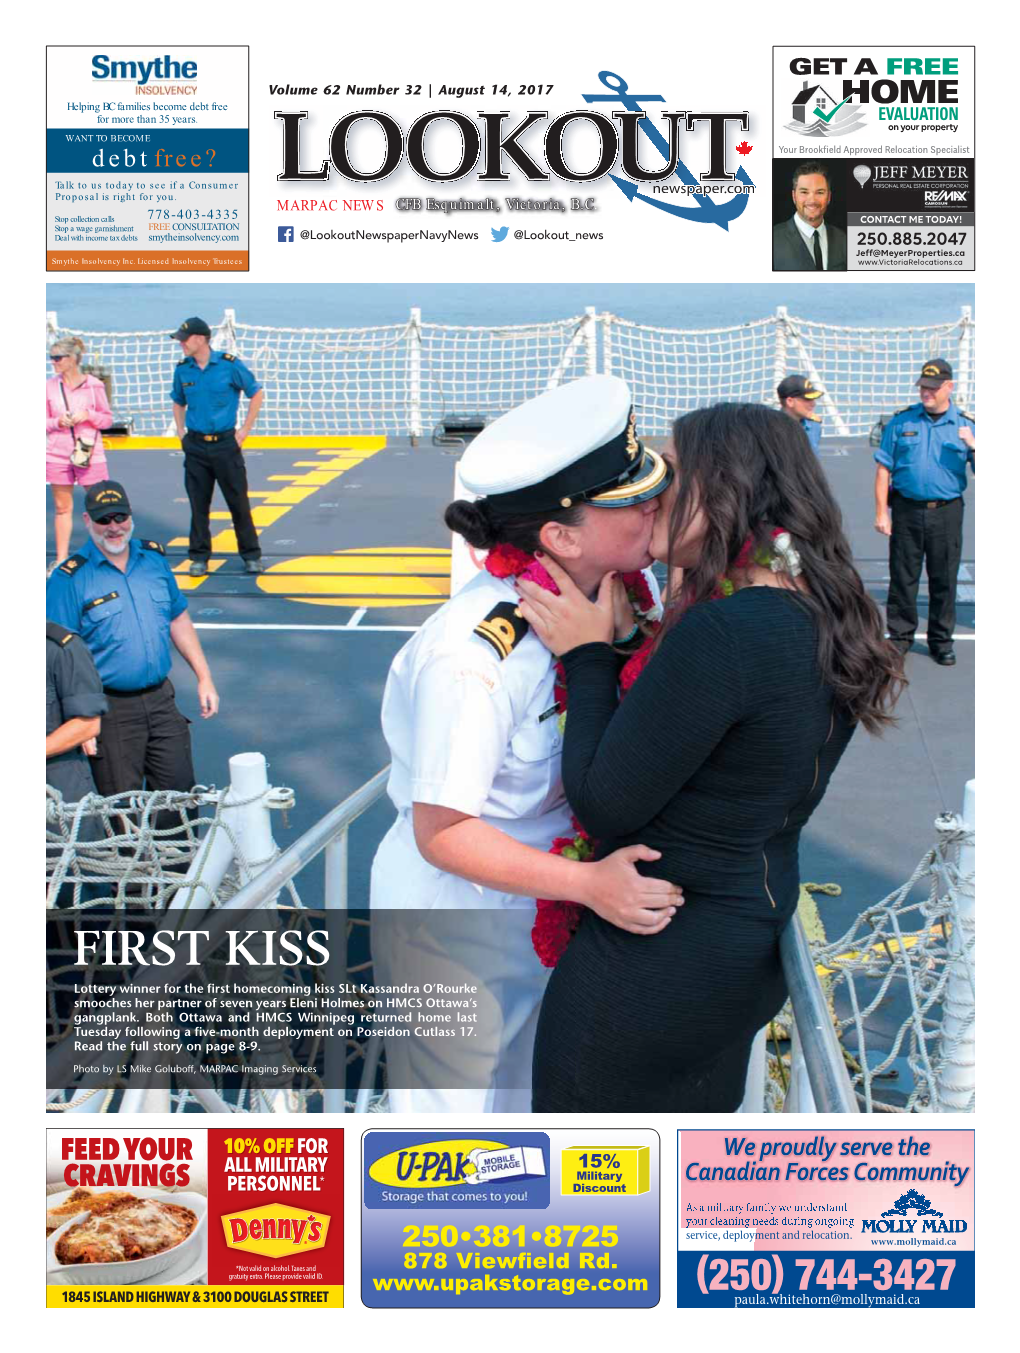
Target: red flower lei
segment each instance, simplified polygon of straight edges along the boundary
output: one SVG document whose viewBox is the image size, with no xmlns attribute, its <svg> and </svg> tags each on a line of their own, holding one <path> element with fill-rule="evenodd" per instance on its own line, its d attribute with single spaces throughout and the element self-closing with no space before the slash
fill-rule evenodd
<svg viewBox="0 0 1020 1353">
<path fill-rule="evenodd" d="M 577 929 L 585 907 L 575 902 L 536 898 L 536 917 L 532 932 L 533 948 L 544 966 L 554 967 Z M 485 561 L 485 568 L 492 576 L 525 578 L 558 596 L 559 590 L 550 574 L 535 557 L 507 544 L 500 544 L 490 551 Z M 574 837 L 555 837 L 549 853 L 587 862 L 594 857 L 598 844 L 572 816 Z M 657 611 L 656 604 L 643 572 L 634 572 L 621 575 L 631 604 L 638 619 L 646 619 Z M 655 630 L 625 663 L 620 676 L 621 693 L 628 691 L 650 658 Z M 567 687 L 563 664 L 556 660 L 554 694 L 562 716 L 567 709 Z M 650 622 L 658 629 L 658 620 Z"/>
<path fill-rule="evenodd" d="M 537 913 L 532 932 L 533 948 L 545 967 L 555 967 L 577 929 L 585 908 L 574 902 L 536 898 Z M 645 641 L 623 666 L 619 680 L 621 698 L 631 689 L 651 657 L 659 621 L 651 618 L 657 609 L 643 572 L 621 575 L 637 618 L 650 622 L 653 627 Z M 489 552 L 484 566 L 492 576 L 503 579 L 509 577 L 525 578 L 558 596 L 559 590 L 550 574 L 535 557 L 507 544 L 500 544 Z M 771 530 L 772 548 L 755 552 L 752 537 L 747 538 L 732 566 L 742 570 L 753 563 L 797 576 L 800 571 L 800 561 L 787 533 L 781 528 Z M 581 861 L 593 859 L 599 843 L 572 817 L 573 837 L 554 838 L 549 853 Z M 555 698 L 564 716 L 567 705 L 567 691 L 564 667 L 558 659 L 555 664 Z M 711 599 L 721 599 L 732 595 L 734 586 L 728 577 L 721 577 Z"/>
</svg>

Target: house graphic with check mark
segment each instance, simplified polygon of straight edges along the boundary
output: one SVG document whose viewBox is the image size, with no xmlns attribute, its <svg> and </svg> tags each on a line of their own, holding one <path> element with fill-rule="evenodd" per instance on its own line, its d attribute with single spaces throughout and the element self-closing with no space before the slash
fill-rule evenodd
<svg viewBox="0 0 1020 1353">
<path fill-rule="evenodd" d="M 803 123 L 807 122 L 807 115 L 814 113 L 816 109 L 822 113 L 830 115 L 839 102 L 826 92 L 821 85 L 809 86 L 805 79 L 802 89 L 793 102 L 792 107 L 792 113 L 795 121 Z"/>
<path fill-rule="evenodd" d="M 861 130 L 865 123 L 865 111 L 863 107 L 853 102 L 852 94 L 839 101 L 820 84 L 810 85 L 806 79 L 792 103 L 793 120 L 786 125 L 786 129 L 802 137 L 811 139 L 843 137 Z"/>
</svg>

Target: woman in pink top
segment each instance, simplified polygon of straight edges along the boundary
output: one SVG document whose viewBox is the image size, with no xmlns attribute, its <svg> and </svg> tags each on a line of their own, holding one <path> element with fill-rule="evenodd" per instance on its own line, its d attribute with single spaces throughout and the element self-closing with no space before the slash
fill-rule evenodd
<svg viewBox="0 0 1020 1353">
<path fill-rule="evenodd" d="M 68 557 L 72 529 L 73 487 L 75 483 L 87 486 L 109 477 L 100 431 L 112 425 L 113 417 L 102 381 L 79 370 L 79 361 L 86 348 L 84 342 L 78 337 L 56 341 L 50 349 L 55 375 L 46 382 L 47 447 L 46 452 L 47 482 L 51 487 L 55 514 L 54 523 L 57 565 Z M 75 466 L 70 459 L 77 439 L 86 444 L 93 443 L 91 456 L 87 467 Z"/>
</svg>

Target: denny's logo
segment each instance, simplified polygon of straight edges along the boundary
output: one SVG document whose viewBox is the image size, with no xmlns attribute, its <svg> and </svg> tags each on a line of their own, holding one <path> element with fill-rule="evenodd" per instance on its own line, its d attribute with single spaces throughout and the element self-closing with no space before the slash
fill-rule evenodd
<svg viewBox="0 0 1020 1353">
<path fill-rule="evenodd" d="M 279 1204 L 272 1204 L 263 1207 L 221 1216 L 225 1240 L 228 1247 L 271 1258 L 278 1258 L 325 1247 L 330 1216 Z"/>
</svg>

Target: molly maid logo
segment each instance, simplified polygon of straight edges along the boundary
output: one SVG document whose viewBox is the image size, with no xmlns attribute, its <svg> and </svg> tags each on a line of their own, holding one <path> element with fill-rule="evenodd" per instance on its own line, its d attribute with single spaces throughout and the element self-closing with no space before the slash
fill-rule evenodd
<svg viewBox="0 0 1020 1353">
<path fill-rule="evenodd" d="M 892 1208 L 882 1214 L 883 1217 L 896 1215 L 905 1216 L 909 1210 L 915 1210 L 918 1215 L 925 1215 L 937 1217 L 943 1217 L 942 1213 L 932 1209 L 930 1202 L 917 1191 L 912 1189 L 900 1197 Z"/>
<path fill-rule="evenodd" d="M 911 1189 L 896 1200 L 893 1207 L 882 1213 L 878 1220 L 866 1220 L 862 1222 L 862 1232 L 876 1234 L 914 1234 L 920 1220 L 920 1233 L 964 1233 L 967 1229 L 967 1222 L 959 1219 L 946 1220 L 943 1214 L 932 1207 L 930 1201 L 916 1190 Z M 884 1220 L 893 1217 L 897 1220 Z M 912 1211 L 915 1215 L 909 1216 Z"/>
</svg>

